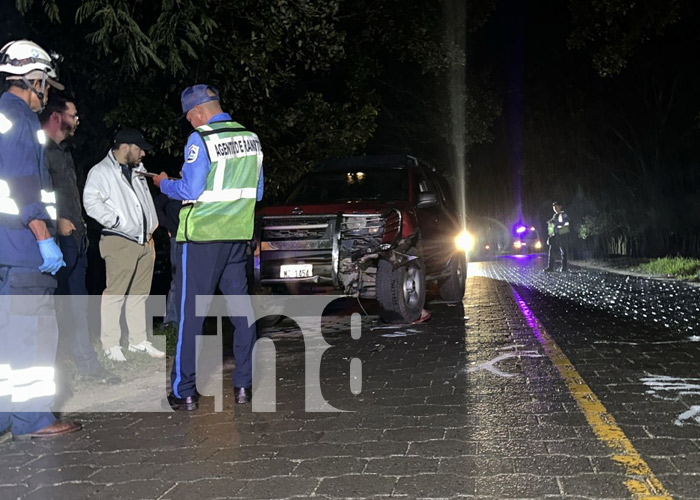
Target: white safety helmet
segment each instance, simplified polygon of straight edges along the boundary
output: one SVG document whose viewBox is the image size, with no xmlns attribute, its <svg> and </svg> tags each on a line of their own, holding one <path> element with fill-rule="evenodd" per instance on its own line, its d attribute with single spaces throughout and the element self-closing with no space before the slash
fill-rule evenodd
<svg viewBox="0 0 700 500">
<path fill-rule="evenodd" d="M 0 73 L 4 73 L 6 80 L 22 80 L 30 86 L 31 80 L 42 80 L 42 85 L 39 97 L 43 99 L 46 82 L 58 90 L 64 90 L 65 86 L 58 82 L 53 59 L 45 50 L 35 43 L 28 40 L 19 40 L 7 43 L 0 50 Z"/>
</svg>

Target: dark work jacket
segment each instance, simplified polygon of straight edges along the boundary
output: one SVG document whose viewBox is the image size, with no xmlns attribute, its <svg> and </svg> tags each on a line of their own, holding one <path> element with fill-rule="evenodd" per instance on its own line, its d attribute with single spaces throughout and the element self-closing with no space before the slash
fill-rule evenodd
<svg viewBox="0 0 700 500">
<path fill-rule="evenodd" d="M 160 225 L 165 227 L 172 237 L 175 237 L 178 231 L 179 221 L 179 213 L 182 206 L 182 201 L 172 199 L 162 193 L 157 193 L 154 197 L 154 203 L 159 222 Z"/>
<path fill-rule="evenodd" d="M 51 177 L 57 204 L 57 216 L 71 221 L 76 228 L 73 234 L 79 241 L 86 232 L 86 225 L 82 216 L 81 195 L 78 188 L 74 161 L 65 141 L 61 144 L 56 144 L 52 139 L 47 138 L 45 154 L 47 164 Z"/>
</svg>

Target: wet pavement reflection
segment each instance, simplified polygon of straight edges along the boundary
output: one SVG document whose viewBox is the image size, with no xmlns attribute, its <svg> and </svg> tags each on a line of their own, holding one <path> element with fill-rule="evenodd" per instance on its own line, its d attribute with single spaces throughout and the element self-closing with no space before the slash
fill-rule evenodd
<svg viewBox="0 0 700 500">
<path fill-rule="evenodd" d="M 574 266 L 568 272 L 543 272 L 547 257 L 534 255 L 503 257 L 491 262 L 475 262 L 470 264 L 469 275 L 482 276 L 504 281 L 517 286 L 524 286 L 542 293 L 584 306 L 609 312 L 617 318 L 630 319 L 665 327 L 684 334 L 693 335 L 699 331 L 700 319 L 700 288 L 697 284 L 685 283 L 669 280 L 659 280 L 628 276 Z"/>
</svg>

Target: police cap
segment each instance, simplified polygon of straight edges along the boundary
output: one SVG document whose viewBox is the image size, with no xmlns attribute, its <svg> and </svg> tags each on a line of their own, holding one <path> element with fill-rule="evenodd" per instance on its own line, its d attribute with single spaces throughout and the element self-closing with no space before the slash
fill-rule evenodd
<svg viewBox="0 0 700 500">
<path fill-rule="evenodd" d="M 186 88 L 181 95 L 181 102 L 183 115 L 187 114 L 193 107 L 212 101 L 219 101 L 219 94 L 216 88 L 203 84 L 199 84 Z"/>
</svg>

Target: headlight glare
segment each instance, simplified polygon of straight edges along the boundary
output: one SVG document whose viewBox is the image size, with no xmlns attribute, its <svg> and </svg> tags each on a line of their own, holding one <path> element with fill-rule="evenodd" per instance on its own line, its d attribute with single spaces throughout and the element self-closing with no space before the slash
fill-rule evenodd
<svg viewBox="0 0 700 500">
<path fill-rule="evenodd" d="M 465 230 L 460 233 L 455 239 L 455 244 L 457 249 L 461 251 L 468 252 L 473 248 L 474 244 L 474 238 L 470 233 Z"/>
</svg>

